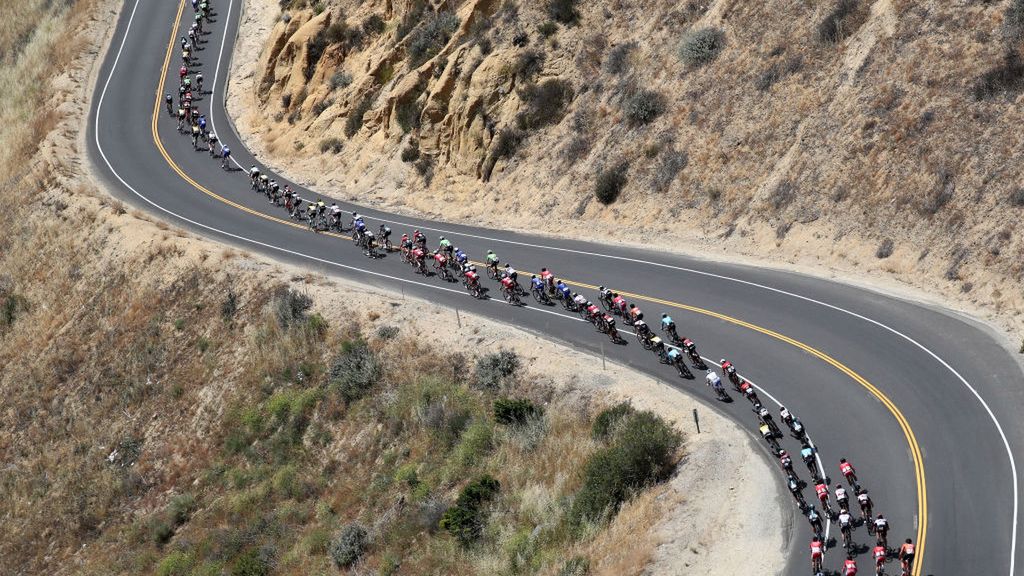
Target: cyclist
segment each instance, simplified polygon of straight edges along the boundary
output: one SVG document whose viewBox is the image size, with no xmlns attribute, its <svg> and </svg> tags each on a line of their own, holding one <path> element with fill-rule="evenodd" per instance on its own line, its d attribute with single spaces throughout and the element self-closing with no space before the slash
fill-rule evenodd
<svg viewBox="0 0 1024 576">
<path fill-rule="evenodd" d="M 439 237 L 439 249 L 444 252 L 450 257 L 453 250 L 453 247 L 450 241 L 443 236 Z"/>
<path fill-rule="evenodd" d="M 488 250 L 486 256 L 485 261 L 486 265 L 494 271 L 495 275 L 497 275 L 497 268 L 499 264 L 499 259 L 496 255 L 492 250 Z"/>
<path fill-rule="evenodd" d="M 207 121 L 204 115 L 200 114 L 197 123 L 200 130 L 203 135 L 206 133 Z"/>
<path fill-rule="evenodd" d="M 604 286 L 599 286 L 598 290 L 599 294 L 599 300 L 603 302 L 608 306 L 611 307 L 612 292 Z"/>
<path fill-rule="evenodd" d="M 165 93 L 165 103 L 167 112 L 171 117 L 174 114 L 173 109 L 173 99 L 170 93 Z"/>
<path fill-rule="evenodd" d="M 823 530 L 821 518 L 814 506 L 810 506 L 807 513 L 807 517 L 814 533 L 820 537 L 822 534 Z"/>
<path fill-rule="evenodd" d="M 867 490 L 863 488 L 857 491 L 857 500 L 862 513 L 862 517 L 870 533 L 872 526 L 870 522 L 872 513 L 872 503 Z"/>
<path fill-rule="evenodd" d="M 207 138 L 208 144 L 208 150 L 212 158 L 217 156 L 216 148 L 218 138 L 216 134 L 212 132 L 210 132 Z"/>
<path fill-rule="evenodd" d="M 503 270 L 503 276 L 510 278 L 513 282 L 517 283 L 517 279 L 518 275 L 517 271 L 507 262 Z"/>
<path fill-rule="evenodd" d="M 183 106 L 184 105 L 180 105 L 177 111 L 177 129 L 179 133 L 183 131 L 185 122 L 185 110 Z"/>
<path fill-rule="evenodd" d="M 372 258 L 376 257 L 375 247 L 376 247 L 375 241 L 376 241 L 374 233 L 370 230 L 366 230 L 364 236 L 364 240 L 363 242 L 365 247 L 364 254 L 365 255 Z"/>
<path fill-rule="evenodd" d="M 664 331 L 671 337 L 673 341 L 678 341 L 678 337 L 675 324 L 673 320 L 667 313 L 663 313 L 661 319 L 661 325 L 662 331 Z"/>
<path fill-rule="evenodd" d="M 844 541 L 844 547 L 849 548 L 852 544 L 851 540 L 852 520 L 852 516 L 845 507 L 840 506 L 840 511 L 838 518 L 839 525 Z"/>
<path fill-rule="evenodd" d="M 761 423 L 759 426 L 759 431 L 765 441 L 771 444 L 774 440 L 774 436 L 772 433 L 770 428 L 767 424 Z M 721 385 L 719 381 L 719 388 Z"/>
<path fill-rule="evenodd" d="M 203 77 L 202 73 L 201 72 L 197 72 L 195 79 L 196 83 L 196 89 L 200 94 L 202 93 Z"/>
<path fill-rule="evenodd" d="M 625 299 L 621 297 L 618 293 L 613 292 L 612 297 L 613 310 L 621 316 L 625 318 L 627 315 L 627 304 Z"/>
<path fill-rule="evenodd" d="M 386 249 L 389 245 L 389 240 L 391 233 L 391 229 L 383 223 L 381 223 L 378 230 L 379 241 L 380 245 Z"/>
<path fill-rule="evenodd" d="M 258 190 L 265 193 L 268 189 L 269 183 L 269 176 L 266 174 L 260 174 L 258 181 L 259 183 Z"/>
<path fill-rule="evenodd" d="M 850 484 L 857 487 L 857 479 L 856 474 L 854 468 L 845 458 L 841 458 L 839 464 L 840 470 L 843 475 Z"/>
<path fill-rule="evenodd" d="M 834 492 L 838 504 L 840 508 L 845 509 L 848 507 L 848 495 L 845 489 L 840 484 L 836 484 Z"/>
<path fill-rule="evenodd" d="M 468 261 L 468 256 L 460 249 L 456 247 L 454 251 L 455 255 L 455 260 L 459 265 L 464 266 Z"/>
<path fill-rule="evenodd" d="M 663 340 L 658 336 L 652 333 L 649 339 L 651 346 L 652 353 L 653 352 L 660 357 L 658 358 L 664 359 L 666 354 Z"/>
<path fill-rule="evenodd" d="M 268 195 L 270 203 L 277 204 L 280 193 L 280 186 L 275 179 L 271 179 L 269 186 Z"/>
<path fill-rule="evenodd" d="M 633 324 L 638 320 L 643 320 L 643 314 L 641 310 L 634 304 L 629 304 L 629 319 Z"/>
<path fill-rule="evenodd" d="M 565 283 L 560 280 L 556 283 L 556 288 L 557 292 L 563 300 L 567 300 L 571 298 L 571 291 Z"/>
<path fill-rule="evenodd" d="M 816 474 L 814 449 L 807 443 L 804 443 L 801 448 L 801 457 L 803 461 L 808 467 L 811 471 L 811 472 Z"/>
<path fill-rule="evenodd" d="M 318 218 L 322 218 L 325 214 L 327 210 L 327 206 L 322 200 L 318 198 L 315 207 L 315 213 Z"/>
<path fill-rule="evenodd" d="M 829 494 L 827 485 L 822 481 L 819 480 L 815 485 L 815 492 L 824 510 L 831 515 L 831 510 L 829 502 Z"/>
<path fill-rule="evenodd" d="M 792 431 L 798 438 L 802 438 L 805 434 L 804 427 L 801 421 L 797 418 L 791 418 L 791 421 L 789 422 L 789 426 Z"/>
<path fill-rule="evenodd" d="M 572 293 L 572 298 L 575 303 L 577 310 L 586 308 L 587 301 L 585 297 L 575 292 Z"/>
<path fill-rule="evenodd" d="M 885 548 L 887 548 L 887 535 L 889 527 L 887 520 L 882 513 L 878 515 L 874 522 L 874 529 L 876 536 L 876 542 Z"/>
<path fill-rule="evenodd" d="M 847 558 L 844 562 L 842 576 L 856 576 L 857 572 L 857 565 L 852 555 L 848 554 Z"/>
<path fill-rule="evenodd" d="M 879 575 L 883 573 L 883 566 L 887 558 L 887 552 L 885 548 L 877 544 L 873 549 L 872 554 L 875 563 L 876 571 L 876 575 Z"/>
<path fill-rule="evenodd" d="M 540 277 L 546 288 L 549 293 L 553 294 L 555 289 L 554 278 L 553 274 L 546 268 L 541 269 Z"/>
<path fill-rule="evenodd" d="M 792 460 L 790 456 L 786 450 L 781 450 L 778 455 L 781 464 L 784 469 L 788 472 L 792 472 Z"/>
<path fill-rule="evenodd" d="M 735 368 L 731 362 L 723 358 L 719 361 L 720 366 L 723 371 L 722 373 L 730 376 L 735 373 Z"/>
<path fill-rule="evenodd" d="M 543 294 L 544 288 L 544 282 L 535 275 L 531 275 L 531 292 Z"/>
<path fill-rule="evenodd" d="M 695 342 L 688 338 L 683 337 L 682 340 L 682 346 L 690 357 L 692 362 L 697 365 L 700 358 L 696 348 Z"/>
<path fill-rule="evenodd" d="M 479 280 L 479 276 L 476 271 L 476 266 L 471 266 L 464 272 L 466 287 L 472 287 L 476 285 Z"/>
<path fill-rule="evenodd" d="M 230 169 L 228 163 L 231 152 L 229 146 L 222 146 L 221 153 L 222 162 L 221 163 L 221 167 L 226 170 Z"/>
<path fill-rule="evenodd" d="M 825 545 L 816 534 L 810 543 L 812 571 L 816 574 L 821 571 L 823 556 Z"/>
<path fill-rule="evenodd" d="M 515 284 L 513 280 L 508 276 L 504 276 L 500 281 L 501 287 L 502 292 L 506 294 L 515 294 Z"/>
<path fill-rule="evenodd" d="M 683 358 L 679 348 L 672 347 L 667 349 L 666 355 L 666 359 L 667 363 L 673 366 L 679 366 L 683 363 Z M 610 316 L 606 315 L 606 318 L 610 318 Z M 682 376 L 682 369 L 680 369 L 681 374 Z"/>
<path fill-rule="evenodd" d="M 191 134 L 192 142 L 194 150 L 198 150 L 198 144 L 200 137 L 201 132 L 198 124 L 193 124 L 191 128 Z"/>
<path fill-rule="evenodd" d="M 780 406 L 780 419 L 789 426 L 794 417 L 792 414 L 785 406 Z"/>
<path fill-rule="evenodd" d="M 184 64 L 180 67 L 179 72 L 179 81 L 180 85 L 184 85 L 184 80 L 188 72 L 187 65 L 186 67 Z"/>
<path fill-rule="evenodd" d="M 902 545 L 898 554 L 898 558 L 901 562 L 901 564 L 904 574 L 909 574 L 912 570 L 915 552 L 915 546 L 910 538 L 907 538 Z"/>
<path fill-rule="evenodd" d="M 260 174 L 260 170 L 256 165 L 252 165 L 249 171 L 249 174 L 251 182 L 251 189 L 255 191 L 258 187 L 258 182 Z"/>
<path fill-rule="evenodd" d="M 341 219 L 342 209 L 336 204 L 337 203 L 333 201 L 329 209 L 330 211 L 331 225 L 340 228 L 341 224 Z"/>
<path fill-rule="evenodd" d="M 589 301 L 587 301 L 585 310 L 586 310 L 587 319 L 596 325 L 598 320 L 602 317 L 601 309 L 596 305 Z"/>
<path fill-rule="evenodd" d="M 708 386 L 713 388 L 717 394 L 722 391 L 722 386 L 720 378 L 717 373 L 713 370 L 709 370 L 706 376 L 706 382 Z"/>
</svg>

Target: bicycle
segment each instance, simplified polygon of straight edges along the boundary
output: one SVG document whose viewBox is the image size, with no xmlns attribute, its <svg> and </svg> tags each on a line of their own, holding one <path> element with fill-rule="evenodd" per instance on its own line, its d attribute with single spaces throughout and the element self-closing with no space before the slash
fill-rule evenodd
<svg viewBox="0 0 1024 576">
<path fill-rule="evenodd" d="M 521 306 L 522 302 L 517 292 L 513 289 L 507 289 L 502 287 L 501 292 L 502 290 L 503 297 L 510 305 Z"/>
<path fill-rule="evenodd" d="M 483 292 L 479 282 L 475 281 L 471 282 L 465 282 L 467 290 L 474 298 L 481 299 L 483 298 Z"/>
<path fill-rule="evenodd" d="M 437 275 L 443 280 L 449 282 L 454 279 L 448 267 L 444 264 L 440 264 L 435 260 L 433 267 Z"/>
<path fill-rule="evenodd" d="M 547 305 L 551 303 L 549 298 L 542 287 L 535 287 L 530 289 L 534 300 L 543 305 Z"/>
</svg>

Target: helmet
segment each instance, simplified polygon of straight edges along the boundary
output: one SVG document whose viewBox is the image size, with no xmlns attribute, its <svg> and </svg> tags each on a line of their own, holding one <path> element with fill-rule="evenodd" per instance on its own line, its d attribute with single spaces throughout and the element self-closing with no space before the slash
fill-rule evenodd
<svg viewBox="0 0 1024 576">
<path fill-rule="evenodd" d="M 212 132 L 209 133 L 209 138 L 213 139 L 216 138 L 216 134 Z"/>
<path fill-rule="evenodd" d="M 576 298 L 575 297 L 579 294 L 578 293 L 574 291 L 573 293 L 572 291 L 572 297 Z"/>
<path fill-rule="evenodd" d="M 599 286 L 599 291 L 602 292 L 606 289 L 605 288 L 602 284 L 602 286 Z M 546 271 L 546 268 L 545 268 L 541 270 L 544 271 Z"/>
<path fill-rule="evenodd" d="M 720 364 L 726 364 L 727 362 L 727 360 L 723 358 L 721 359 L 720 360 Z"/>
<path fill-rule="evenodd" d="M 337 205 L 336 202 L 332 202 L 332 205 L 331 206 L 333 207 Z"/>
<path fill-rule="evenodd" d="M 470 268 L 471 271 L 476 272 L 477 269 L 475 265 L 472 265 Z"/>
<path fill-rule="evenodd" d="M 541 272 L 547 272 L 547 268 L 546 267 L 542 267 Z"/>
<path fill-rule="evenodd" d="M 532 274 L 534 275 L 531 275 L 531 279 L 535 279 L 537 278 L 536 274 Z"/>
<path fill-rule="evenodd" d="M 489 254 L 493 254 L 493 251 L 492 250 L 488 250 L 487 254 L 488 253 Z"/>
<path fill-rule="evenodd" d="M 877 516 L 878 519 L 884 519 L 884 518 L 883 514 L 879 513 Z"/>
<path fill-rule="evenodd" d="M 454 251 L 456 252 L 460 252 L 460 249 L 456 246 L 455 248 L 454 246 Z"/>
<path fill-rule="evenodd" d="M 842 485 L 838 483 L 836 485 L 836 489 L 838 489 L 842 488 Z"/>
<path fill-rule="evenodd" d="M 587 300 L 586 302 L 586 306 L 588 307 L 593 305 L 592 304 L 591 301 Z"/>
<path fill-rule="evenodd" d="M 414 232 L 414 234 L 420 234 L 420 232 L 417 228 Z M 356 214 L 354 213 L 353 213 L 354 215 Z"/>
<path fill-rule="evenodd" d="M 840 463 L 847 463 L 847 460 L 844 458 L 840 458 Z"/>
<path fill-rule="evenodd" d="M 444 236 L 440 236 L 439 239 L 440 240 L 445 240 L 445 237 Z"/>
<path fill-rule="evenodd" d="M 778 454 L 780 458 L 783 457 L 787 457 L 788 455 L 787 451 L 785 450 L 780 450 L 779 454 Z"/>
</svg>

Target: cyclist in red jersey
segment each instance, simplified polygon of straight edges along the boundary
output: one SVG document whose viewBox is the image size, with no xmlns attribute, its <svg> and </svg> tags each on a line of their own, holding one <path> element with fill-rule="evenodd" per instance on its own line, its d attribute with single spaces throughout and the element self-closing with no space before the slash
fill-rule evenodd
<svg viewBox="0 0 1024 576">
<path fill-rule="evenodd" d="M 515 283 L 510 277 L 504 276 L 500 282 L 504 290 L 513 291 Z"/>
<path fill-rule="evenodd" d="M 479 276 L 476 271 L 475 266 L 466 271 L 465 274 L 466 282 L 468 286 L 472 286 L 476 284 L 479 280 Z"/>
<path fill-rule="evenodd" d="M 819 500 L 821 501 L 823 507 L 826 511 L 831 509 L 828 502 L 829 496 L 829 492 L 828 487 L 823 481 L 819 481 L 815 486 L 815 491 Z"/>
<path fill-rule="evenodd" d="M 546 268 L 541 268 L 540 278 L 542 282 L 543 282 L 549 293 L 554 293 L 554 277 L 552 273 Z"/>
<path fill-rule="evenodd" d="M 857 572 L 857 565 L 852 555 L 848 555 L 846 560 L 844 562 L 842 576 L 856 576 Z"/>
<path fill-rule="evenodd" d="M 876 572 L 879 573 L 887 558 L 887 552 L 885 548 L 880 545 L 876 545 L 873 550 L 872 555 L 874 559 L 876 567 Z"/>
<path fill-rule="evenodd" d="M 825 544 L 820 540 L 818 536 L 814 536 L 810 544 L 812 570 L 817 571 L 821 571 L 821 564 L 825 547 Z"/>
<path fill-rule="evenodd" d="M 857 481 L 856 473 L 852 465 L 845 458 L 841 458 L 839 464 L 840 470 L 843 475 L 849 483 L 855 485 Z"/>
<path fill-rule="evenodd" d="M 908 573 L 912 570 L 915 553 L 915 546 L 910 538 L 907 538 L 902 546 L 901 546 L 898 557 L 902 563 L 904 571 Z"/>
</svg>

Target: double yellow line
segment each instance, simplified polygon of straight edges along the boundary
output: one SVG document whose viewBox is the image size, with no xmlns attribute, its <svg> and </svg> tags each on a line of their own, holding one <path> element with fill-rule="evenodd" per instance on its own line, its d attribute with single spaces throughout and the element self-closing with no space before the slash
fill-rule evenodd
<svg viewBox="0 0 1024 576">
<path fill-rule="evenodd" d="M 917 487 L 918 526 L 917 535 L 917 561 L 914 567 L 913 576 L 920 576 L 927 535 L 927 488 L 921 451 L 911 426 L 899 409 L 884 393 L 852 369 L 820 350 L 777 332 L 715 311 L 640 294 L 619 291 L 622 295 L 635 299 L 663 305 L 715 318 L 771 337 L 796 347 L 829 364 L 865 388 L 886 407 L 900 425 L 911 451 Z M 303 225 L 256 211 L 217 194 L 198 183 L 182 170 L 167 152 L 158 135 L 157 123 L 166 79 L 186 0 L 181 0 L 170 38 L 155 98 L 152 119 L 152 135 L 155 145 L 170 167 L 185 181 L 201 192 L 215 199 L 252 215 L 281 224 L 304 229 Z M 566 280 L 571 284 L 585 288 L 598 289 L 594 285 Z M 327 235 L 342 238 L 341 234 L 327 233 Z"/>
</svg>

